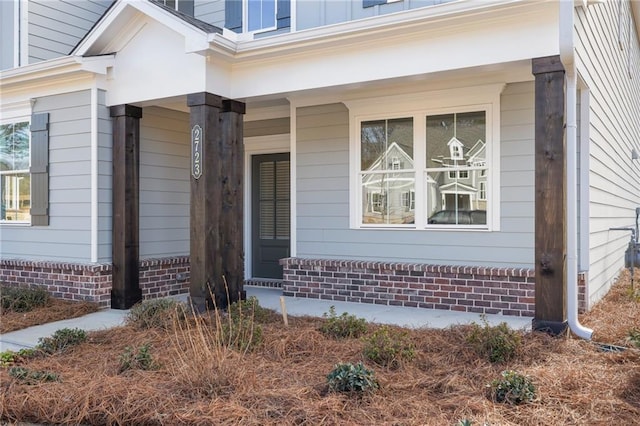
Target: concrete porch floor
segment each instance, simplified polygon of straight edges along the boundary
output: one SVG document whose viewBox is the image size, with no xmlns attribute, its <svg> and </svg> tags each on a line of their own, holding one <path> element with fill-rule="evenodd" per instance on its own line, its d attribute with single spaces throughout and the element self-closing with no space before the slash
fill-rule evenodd
<svg viewBox="0 0 640 426">
<path fill-rule="evenodd" d="M 347 312 L 375 323 L 396 325 L 415 328 L 423 327 L 434 328 L 444 328 L 454 325 L 481 322 L 481 315 L 472 313 L 366 304 L 289 297 L 285 297 L 285 306 L 289 316 L 307 316 L 320 317 L 329 310 L 330 306 L 334 306 L 338 315 Z M 32 327 L 0 335 L 0 351 L 13 350 L 35 347 L 40 337 L 50 336 L 57 330 L 64 328 L 78 328 L 88 331 L 99 330 L 123 325 L 128 310 L 105 309 L 100 311 L 77 318 L 59 321 Z M 247 297 L 257 296 L 261 306 L 281 312 L 280 298 L 282 294 L 282 289 L 246 286 Z M 512 329 L 531 329 L 531 318 L 499 315 L 484 315 L 489 324 L 495 325 L 505 321 Z M 177 297 L 183 301 L 187 301 L 187 295 Z"/>
</svg>

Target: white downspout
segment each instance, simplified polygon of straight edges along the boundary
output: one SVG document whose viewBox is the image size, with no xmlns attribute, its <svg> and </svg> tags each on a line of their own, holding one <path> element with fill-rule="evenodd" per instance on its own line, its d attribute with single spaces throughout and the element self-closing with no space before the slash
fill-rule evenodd
<svg viewBox="0 0 640 426">
<path fill-rule="evenodd" d="M 574 1 L 560 1 L 559 6 L 559 41 L 560 57 L 566 71 L 566 186 L 566 208 L 567 284 L 567 309 L 568 323 L 571 331 L 579 337 L 587 340 L 591 339 L 593 331 L 580 324 L 578 317 L 578 275 L 577 252 L 577 162 L 576 111 L 577 77 L 574 48 Z"/>
</svg>

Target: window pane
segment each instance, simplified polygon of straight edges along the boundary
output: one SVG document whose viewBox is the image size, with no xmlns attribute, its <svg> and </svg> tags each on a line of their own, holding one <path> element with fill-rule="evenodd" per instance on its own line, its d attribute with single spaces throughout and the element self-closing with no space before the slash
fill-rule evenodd
<svg viewBox="0 0 640 426">
<path fill-rule="evenodd" d="M 6 174 L 1 176 L 0 181 L 1 204 L 0 205 L 0 220 L 21 221 L 30 221 L 30 175 L 25 173 L 20 174 Z"/>
<path fill-rule="evenodd" d="M 415 179 L 413 173 L 403 173 L 389 172 L 387 173 L 375 173 L 364 174 L 362 178 L 362 190 L 363 214 L 362 221 L 366 224 L 410 224 L 415 222 Z"/>
<path fill-rule="evenodd" d="M 28 122 L 20 122 L 22 123 L 9 124 L 0 126 L 0 171 L 17 170 L 25 170 L 29 168 L 29 133 Z"/>
<path fill-rule="evenodd" d="M 361 126 L 361 171 L 385 170 L 413 170 L 413 118 L 402 118 L 390 120 L 380 120 L 363 122 Z"/>
<path fill-rule="evenodd" d="M 425 185 L 427 196 L 427 219 L 428 224 L 467 225 L 486 225 L 486 183 L 478 182 L 481 170 L 472 170 L 467 172 L 469 179 L 451 179 L 448 172 L 428 172 Z"/>
<path fill-rule="evenodd" d="M 276 0 L 248 0 L 248 31 L 254 31 L 275 26 L 275 16 Z"/>
<path fill-rule="evenodd" d="M 427 219 L 429 224 L 467 225 L 486 224 L 487 195 L 486 190 L 487 175 L 486 162 L 486 111 L 475 112 L 447 114 L 442 115 L 428 116 L 426 120 L 426 135 L 427 171 L 425 184 L 427 195 Z M 436 168 L 446 168 L 446 171 L 428 170 Z"/>
</svg>

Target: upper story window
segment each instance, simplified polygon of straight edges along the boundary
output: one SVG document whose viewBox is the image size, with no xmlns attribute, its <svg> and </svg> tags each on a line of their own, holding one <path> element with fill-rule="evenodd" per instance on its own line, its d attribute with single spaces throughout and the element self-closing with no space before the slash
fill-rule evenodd
<svg viewBox="0 0 640 426">
<path fill-rule="evenodd" d="M 378 5 L 382 5 L 391 3 L 395 3 L 403 0 L 363 0 L 363 6 L 364 8 L 371 7 Z"/>
<path fill-rule="evenodd" d="M 358 228 L 466 229 L 499 230 L 499 117 L 493 113 L 499 110 L 499 87 L 493 86 L 476 95 L 465 97 L 464 90 L 453 90 L 460 97 L 434 96 L 431 100 L 427 94 L 422 98 L 415 96 L 399 96 L 382 99 L 345 102 L 351 111 L 351 165 L 350 202 L 351 227 Z"/>
<path fill-rule="evenodd" d="M 0 206 L 0 221 L 30 223 L 31 194 L 30 175 L 29 171 L 30 163 L 30 147 L 29 122 L 17 122 L 0 125 L 0 191 L 1 195 Z"/>
<path fill-rule="evenodd" d="M 176 10 L 190 16 L 194 16 L 194 0 L 153 0 L 159 3 L 163 4 L 166 6 Z"/>
<path fill-rule="evenodd" d="M 273 31 L 290 27 L 291 23 L 290 19 L 291 15 L 291 4 L 290 0 L 225 0 L 225 27 L 237 33 L 255 33 Z"/>
</svg>

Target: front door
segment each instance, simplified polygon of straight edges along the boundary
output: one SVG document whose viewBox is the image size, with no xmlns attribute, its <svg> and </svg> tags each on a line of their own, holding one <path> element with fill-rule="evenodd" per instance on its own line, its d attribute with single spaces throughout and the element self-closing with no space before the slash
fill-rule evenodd
<svg viewBox="0 0 640 426">
<path fill-rule="evenodd" d="M 282 268 L 279 264 L 279 260 L 289 256 L 290 244 L 290 158 L 289 153 L 281 153 L 277 154 L 256 155 L 252 157 L 252 274 L 253 278 L 269 278 L 282 279 Z"/>
</svg>

